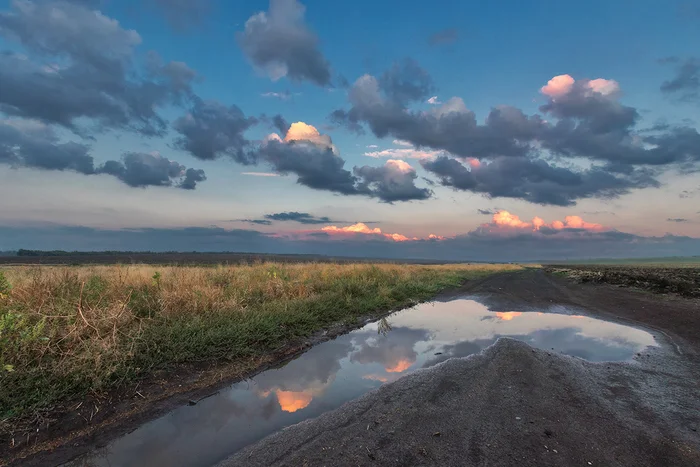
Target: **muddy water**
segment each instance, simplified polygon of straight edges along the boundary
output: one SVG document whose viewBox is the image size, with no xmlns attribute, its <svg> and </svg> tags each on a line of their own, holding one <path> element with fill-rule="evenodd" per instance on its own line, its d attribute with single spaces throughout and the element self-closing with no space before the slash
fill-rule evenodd
<svg viewBox="0 0 700 467">
<path fill-rule="evenodd" d="M 452 357 L 463 357 L 478 352 L 494 343 L 498 337 L 507 336 L 521 340 L 533 346 L 593 361 L 629 361 L 636 353 L 656 344 L 653 337 L 645 331 L 576 314 L 574 310 L 554 307 L 543 312 L 492 312 L 478 302 L 467 298 L 452 301 L 423 304 L 314 347 L 282 368 L 265 371 L 249 381 L 239 383 L 193 406 L 184 406 L 145 425 L 74 465 L 119 466 L 210 466 L 242 448 L 282 428 L 331 410 L 387 382 L 391 382 L 417 369 L 432 366 Z"/>
</svg>

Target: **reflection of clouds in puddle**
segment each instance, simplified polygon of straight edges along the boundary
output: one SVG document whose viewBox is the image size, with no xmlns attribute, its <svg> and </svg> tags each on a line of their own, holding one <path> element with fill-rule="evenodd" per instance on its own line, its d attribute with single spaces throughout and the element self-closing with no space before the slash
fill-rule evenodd
<svg viewBox="0 0 700 467">
<path fill-rule="evenodd" d="M 320 396 L 334 380 L 336 374 L 341 368 L 340 360 L 345 357 L 353 348 L 347 339 L 341 339 L 337 341 L 329 342 L 311 349 L 300 357 L 291 361 L 281 368 L 264 372 L 255 378 L 258 396 L 263 399 L 267 398 L 273 393 L 282 411 L 292 413 L 307 407 L 315 397 Z"/>
<path fill-rule="evenodd" d="M 516 317 L 521 316 L 523 312 L 496 312 L 496 317 L 500 320 L 505 321 L 509 321 Z"/>
<path fill-rule="evenodd" d="M 384 375 L 374 374 L 367 374 L 361 377 L 364 379 L 371 380 L 380 382 L 385 383 L 389 381 L 389 377 Z"/>
<path fill-rule="evenodd" d="M 310 404 L 314 397 L 322 395 L 326 388 L 332 382 L 332 378 L 329 382 L 319 387 L 314 387 L 306 389 L 302 391 L 286 391 L 278 389 L 274 390 L 278 402 L 282 411 L 292 413 L 305 408 Z"/>
<path fill-rule="evenodd" d="M 383 365 L 387 373 L 402 373 L 412 366 L 418 355 L 414 348 L 416 343 L 429 340 L 430 334 L 424 329 L 411 329 L 403 327 L 394 327 L 388 334 L 379 338 L 365 338 L 357 350 L 350 357 L 350 361 L 354 363 L 366 364 L 377 363 Z M 362 333 L 358 333 L 357 338 L 362 337 Z"/>
<path fill-rule="evenodd" d="M 394 365 L 390 367 L 386 367 L 385 370 L 390 373 L 400 373 L 406 371 L 415 361 L 415 359 L 411 360 L 407 359 L 402 359 Z"/>
</svg>

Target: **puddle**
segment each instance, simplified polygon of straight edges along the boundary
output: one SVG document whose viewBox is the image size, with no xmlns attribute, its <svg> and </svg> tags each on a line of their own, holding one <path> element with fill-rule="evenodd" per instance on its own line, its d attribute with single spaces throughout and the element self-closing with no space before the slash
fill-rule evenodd
<svg viewBox="0 0 700 467">
<path fill-rule="evenodd" d="M 461 357 L 476 353 L 493 344 L 498 337 L 507 336 L 519 339 L 532 346 L 594 361 L 626 361 L 647 347 L 656 345 L 653 337 L 645 331 L 574 314 L 563 308 L 551 308 L 548 313 L 526 312 L 490 312 L 484 305 L 469 299 L 423 304 L 314 347 L 282 368 L 266 371 L 247 382 L 238 383 L 212 397 L 202 400 L 195 406 L 183 406 L 119 439 L 88 457 L 71 464 L 77 466 L 211 466 L 244 447 L 282 428 L 319 415 L 360 396 L 386 382 L 393 381 L 417 369 L 432 366 L 451 357 Z"/>
</svg>

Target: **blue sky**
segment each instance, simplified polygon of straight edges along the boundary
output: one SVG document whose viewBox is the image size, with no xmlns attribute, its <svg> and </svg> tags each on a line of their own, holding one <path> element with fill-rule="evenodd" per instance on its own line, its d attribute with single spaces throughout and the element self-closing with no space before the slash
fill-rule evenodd
<svg viewBox="0 0 700 467">
<path fill-rule="evenodd" d="M 485 235 L 499 242 L 526 234 L 542 255 L 573 255 L 612 240 L 611 231 L 632 236 L 614 238 L 616 244 L 640 244 L 629 255 L 668 254 L 668 238 L 681 243 L 700 236 L 700 136 L 697 131 L 700 83 L 700 9 L 685 1 L 549 2 L 382 2 L 133 0 L 0 0 L 0 41 L 5 69 L 0 79 L 0 197 L 12 201 L 0 207 L 0 249 L 65 247 L 60 242 L 107 249 L 129 229 L 143 229 L 135 248 L 158 249 L 163 236 L 180 235 L 185 228 L 211 229 L 177 248 L 278 251 L 375 254 L 369 243 L 392 249 L 392 255 L 440 256 L 446 241 L 458 242 L 466 259 L 475 252 L 474 239 Z M 213 242 L 217 229 L 261 237 L 258 243 Z M 555 76 L 564 76 L 565 88 L 542 88 Z M 309 214 L 283 221 L 264 217 L 281 213 Z M 566 249 L 547 249 L 554 232 Z M 275 128 L 272 117 L 281 116 L 285 128 Z M 266 140 L 275 132 L 282 141 Z M 75 233 L 76 225 L 92 230 Z M 215 139 L 215 150 L 203 151 Z"/>
</svg>

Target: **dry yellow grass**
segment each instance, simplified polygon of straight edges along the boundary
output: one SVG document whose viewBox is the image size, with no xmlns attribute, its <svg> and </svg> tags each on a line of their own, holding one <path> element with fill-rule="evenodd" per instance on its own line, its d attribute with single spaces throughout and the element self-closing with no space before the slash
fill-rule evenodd
<svg viewBox="0 0 700 467">
<path fill-rule="evenodd" d="M 189 361 L 244 358 L 267 353 L 280 346 L 318 331 L 333 323 L 412 304 L 429 298 L 444 288 L 458 285 L 463 279 L 520 267 L 515 265 L 470 264 L 466 265 L 342 264 L 317 263 L 295 264 L 260 263 L 253 265 L 207 267 L 111 266 L 21 266 L 0 268 L 6 283 L 0 297 L 0 418 L 13 417 L 69 400 L 90 391 L 103 391 L 148 374 L 151 369 Z"/>
</svg>

